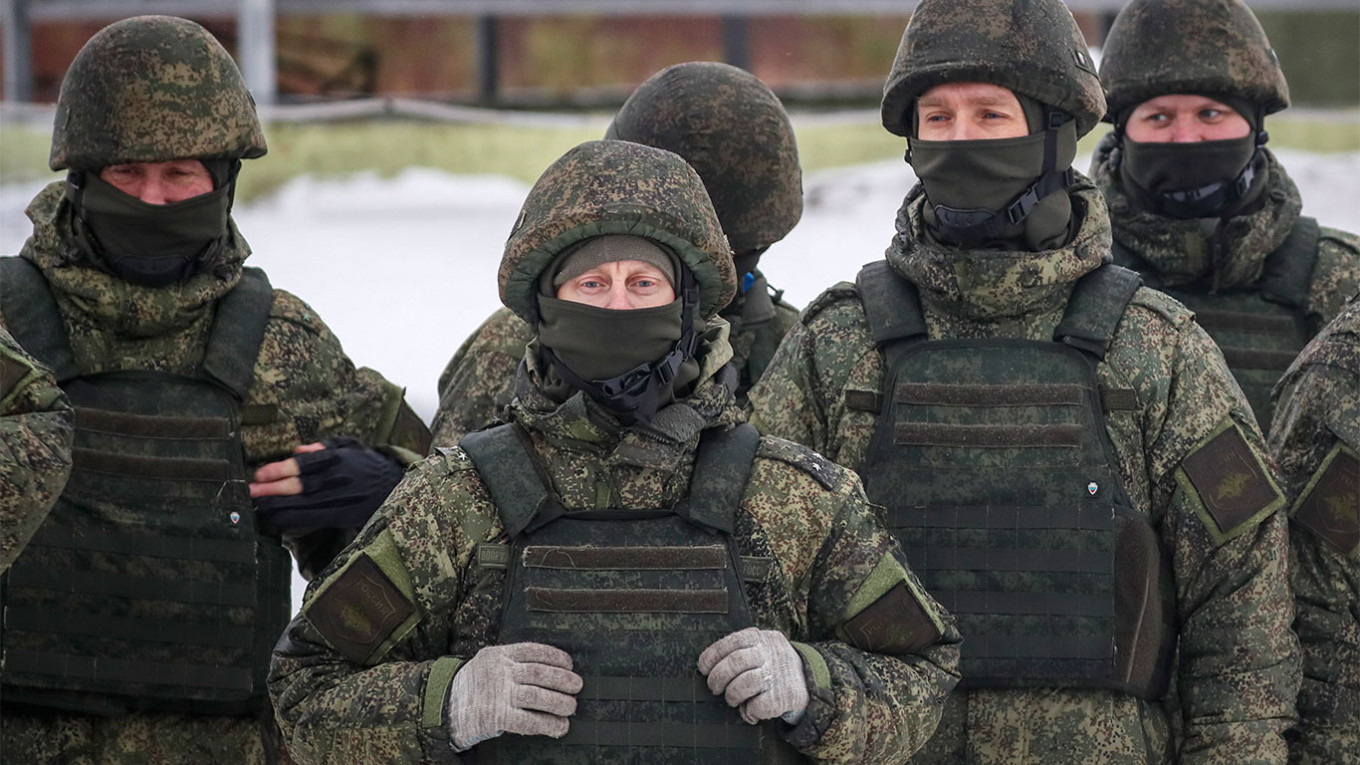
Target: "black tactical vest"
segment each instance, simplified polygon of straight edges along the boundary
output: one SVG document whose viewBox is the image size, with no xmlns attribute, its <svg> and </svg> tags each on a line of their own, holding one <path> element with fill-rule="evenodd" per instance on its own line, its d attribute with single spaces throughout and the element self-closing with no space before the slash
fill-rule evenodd
<svg viewBox="0 0 1360 765">
<path fill-rule="evenodd" d="M 267 701 L 264 681 L 272 648 L 288 619 L 290 570 L 288 555 L 276 541 L 257 535 L 244 461 L 239 410 L 249 388 L 273 297 L 267 278 L 259 269 L 245 269 L 239 284 L 219 301 L 199 374 L 192 377 L 132 370 L 85 374 L 77 365 L 52 293 L 41 273 L 26 260 L 0 259 L 0 293 L 9 329 L 27 350 L 53 368 L 75 411 L 74 471 L 59 501 L 7 575 L 4 594 L 3 651 L 3 700 L 105 715 L 139 708 L 224 714 L 260 709 Z"/>
<path fill-rule="evenodd" d="M 566 651 L 584 682 L 565 738 L 504 735 L 478 745 L 469 752 L 474 763 L 696 763 L 700 765 L 806 762 L 769 724 L 750 726 L 719 696 L 712 694 L 695 666 L 701 652 L 719 638 L 753 624 L 742 585 L 743 562 L 732 536 L 734 520 L 760 437 L 748 424 L 723 432 L 707 429 L 701 439 L 688 498 L 675 507 L 643 511 L 568 511 L 560 504 L 525 432 L 512 424 L 468 434 L 459 444 L 472 459 L 502 517 L 511 545 L 479 547 L 479 565 L 508 566 L 498 643 L 541 642 Z"/>
<path fill-rule="evenodd" d="M 1284 242 L 1266 257 L 1261 278 L 1251 286 L 1210 292 L 1163 285 L 1150 264 L 1115 241 L 1112 250 L 1116 264 L 1138 271 L 1148 285 L 1175 298 L 1195 312 L 1197 321 L 1219 346 L 1230 369 L 1243 391 L 1264 434 L 1271 423 L 1270 395 L 1274 386 L 1307 343 L 1320 329 L 1305 311 L 1317 254 L 1320 227 L 1314 218 L 1300 217 Z"/>
<path fill-rule="evenodd" d="M 1174 614 L 1168 560 L 1146 518 L 1133 510 L 1114 464 L 1102 407 L 1132 408 L 1132 390 L 1112 393 L 1099 389 L 1095 370 L 1139 281 L 1137 275 L 1120 267 L 1102 267 L 1078 282 L 1053 342 L 999 339 L 929 341 L 916 290 L 881 261 L 862 269 L 857 281 L 872 334 L 886 361 L 883 402 L 863 475 L 869 499 L 886 508 L 887 521 L 928 592 L 957 617 L 963 639 L 960 668 L 963 688 L 1036 686 L 1109 688 L 1151 699 L 1165 693 L 1175 631 L 1168 625 Z"/>
</svg>

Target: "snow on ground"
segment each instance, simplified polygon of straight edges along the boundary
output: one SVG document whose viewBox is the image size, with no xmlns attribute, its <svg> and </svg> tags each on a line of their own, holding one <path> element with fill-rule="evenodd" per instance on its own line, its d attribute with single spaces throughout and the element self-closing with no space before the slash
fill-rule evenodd
<svg viewBox="0 0 1360 765">
<path fill-rule="evenodd" d="M 529 187 L 504 177 L 454 176 L 428 169 L 410 169 L 391 179 L 362 174 L 345 180 L 296 179 L 270 197 L 236 208 L 235 219 L 255 251 L 248 263 L 265 268 L 274 285 L 300 295 L 325 319 L 357 364 L 371 366 L 405 388 L 411 405 L 428 421 L 437 407 L 436 379 L 455 349 L 499 303 L 495 279 L 503 245 Z M 908 166 L 898 161 L 814 173 L 805 179 L 806 208 L 800 225 L 764 257 L 761 268 L 792 304 L 802 306 L 835 281 L 852 280 L 861 265 L 880 257 L 892 236 L 896 208 L 915 180 Z M 1282 149 L 1278 154 L 1303 193 L 1304 211 L 1329 226 L 1360 232 L 1360 153 L 1322 154 Z M 17 253 L 30 229 L 21 212 L 42 184 L 0 186 L 0 253 Z M 1078 157 L 1075 167 L 1086 169 L 1090 157 Z"/>
</svg>

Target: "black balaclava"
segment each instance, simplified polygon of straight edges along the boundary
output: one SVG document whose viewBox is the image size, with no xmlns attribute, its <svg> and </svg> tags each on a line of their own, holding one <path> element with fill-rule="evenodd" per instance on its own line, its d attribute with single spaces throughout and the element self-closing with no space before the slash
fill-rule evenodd
<svg viewBox="0 0 1360 765">
<path fill-rule="evenodd" d="M 908 139 L 908 159 L 924 187 L 926 202 L 925 221 L 932 234 L 946 243 L 972 248 L 1047 250 L 1063 246 L 1070 238 L 1071 205 L 1066 190 L 1073 180 L 1071 165 L 1076 156 L 1076 123 L 1067 113 L 1020 94 L 1015 94 L 1025 113 L 1031 134 L 1016 138 L 955 141 L 925 141 L 917 138 L 916 109 L 913 105 L 913 137 Z"/>
<path fill-rule="evenodd" d="M 612 236 L 589 239 L 560 253 L 540 279 L 538 339 L 545 360 L 569 387 L 582 391 L 624 419 L 645 423 L 696 380 L 700 371 L 696 353 L 706 324 L 698 314 L 699 290 L 691 271 L 667 248 L 640 237 Z M 599 264 L 601 250 L 609 249 L 609 260 L 641 260 L 655 263 L 654 253 L 663 251 L 671 264 L 670 275 L 678 272 L 677 299 L 667 305 L 633 310 L 607 309 L 555 298 L 558 275 L 583 260 Z"/>
<path fill-rule="evenodd" d="M 1263 127 L 1264 114 L 1260 106 L 1240 97 L 1206 95 L 1227 105 L 1247 120 L 1250 129 L 1244 137 L 1226 140 L 1191 142 L 1137 142 L 1127 138 L 1123 129 L 1133 109 L 1126 109 L 1116 120 L 1116 144 L 1110 156 L 1111 166 L 1118 174 L 1122 188 L 1137 208 L 1172 219 L 1228 218 L 1246 212 L 1259 199 L 1267 181 L 1266 160 L 1262 150 L 1269 138 Z"/>
<path fill-rule="evenodd" d="M 74 231 L 78 245 L 91 259 L 127 281 L 149 287 L 160 287 L 188 279 L 214 258 L 227 236 L 236 180 L 241 162 L 233 159 L 201 160 L 215 182 L 213 191 L 172 204 L 160 205 L 150 204 L 119 190 L 101 179 L 98 171 L 72 171 L 68 173 L 66 195 L 73 209 Z"/>
</svg>

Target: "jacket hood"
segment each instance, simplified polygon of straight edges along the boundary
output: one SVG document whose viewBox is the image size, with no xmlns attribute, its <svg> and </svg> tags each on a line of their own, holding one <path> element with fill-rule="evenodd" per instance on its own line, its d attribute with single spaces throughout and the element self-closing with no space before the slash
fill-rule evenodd
<svg viewBox="0 0 1360 765">
<path fill-rule="evenodd" d="M 1265 258 L 1282 244 L 1299 218 L 1302 206 L 1301 193 L 1269 149 L 1261 150 L 1266 159 L 1268 176 L 1259 207 L 1252 212 L 1223 220 L 1215 219 L 1176 220 L 1139 209 L 1123 190 L 1118 173 L 1112 170 L 1109 161 L 1115 140 L 1112 134 L 1102 139 L 1092 161 L 1092 175 L 1108 201 L 1114 241 L 1144 261 L 1166 286 L 1183 285 L 1215 276 L 1220 288 L 1244 287 L 1255 283 L 1262 275 Z M 1212 253 L 1219 249 L 1217 264 Z"/>
<path fill-rule="evenodd" d="M 1110 259 L 1110 226 L 1103 198 L 1091 181 L 1078 173 L 1076 183 L 1069 189 L 1075 233 L 1066 247 L 1038 252 L 991 249 L 962 249 L 936 242 L 925 230 L 925 197 L 920 184 L 909 192 L 897 216 L 897 233 L 886 255 L 891 267 L 917 286 L 924 305 L 931 310 L 963 319 L 985 321 L 1016 318 L 1061 308 L 1076 281 Z"/>
</svg>

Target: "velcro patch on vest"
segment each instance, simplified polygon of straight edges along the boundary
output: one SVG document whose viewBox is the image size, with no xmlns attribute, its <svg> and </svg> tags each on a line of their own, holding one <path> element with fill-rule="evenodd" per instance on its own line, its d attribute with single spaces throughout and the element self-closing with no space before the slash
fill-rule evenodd
<svg viewBox="0 0 1360 765">
<path fill-rule="evenodd" d="M 844 393 L 844 401 L 847 409 L 878 414 L 883 410 L 883 395 L 877 391 L 857 390 L 847 389 Z"/>
<path fill-rule="evenodd" d="M 413 605 L 371 558 L 361 552 L 332 583 L 307 608 L 306 617 L 326 639 L 349 660 L 356 663 L 363 663 L 414 611 Z"/>
<path fill-rule="evenodd" d="M 1265 517 L 1283 503 L 1283 498 L 1235 424 L 1230 424 L 1182 461 L 1182 469 L 1203 504 L 1212 536 L 1221 544 Z"/>
<path fill-rule="evenodd" d="M 628 590 L 564 589 L 527 587 L 524 591 L 528 610 L 563 613 L 667 613 L 712 614 L 727 613 L 729 609 L 729 596 L 726 589 L 708 590 L 677 590 L 643 589 Z"/>
<path fill-rule="evenodd" d="M 1353 557 L 1360 553 L 1360 462 L 1355 453 L 1339 445 L 1328 457 L 1325 465 L 1316 479 L 1306 488 L 1297 505 L 1293 517 L 1296 522 L 1344 554 Z"/>
<path fill-rule="evenodd" d="M 688 547 L 585 547 L 525 546 L 522 559 L 524 567 L 592 571 L 659 570 L 722 570 L 728 565 L 727 548 L 718 546 Z"/>
<path fill-rule="evenodd" d="M 842 626 L 850 644 L 861 650 L 894 655 L 906 654 L 937 641 L 940 634 L 933 621 L 918 600 L 903 583 L 899 583 Z"/>
</svg>

